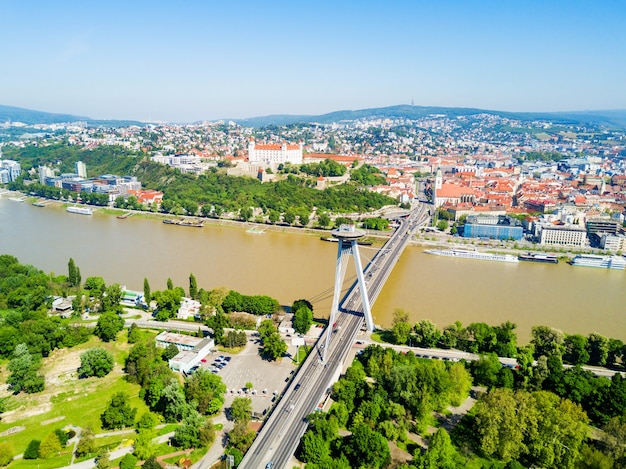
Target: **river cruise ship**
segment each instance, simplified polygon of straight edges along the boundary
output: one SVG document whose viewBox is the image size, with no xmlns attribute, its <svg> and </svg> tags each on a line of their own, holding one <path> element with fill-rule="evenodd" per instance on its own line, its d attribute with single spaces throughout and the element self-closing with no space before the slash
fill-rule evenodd
<svg viewBox="0 0 626 469">
<path fill-rule="evenodd" d="M 66 210 L 71 213 L 86 215 L 92 215 L 92 209 L 87 207 L 69 206 Z"/>
<path fill-rule="evenodd" d="M 514 263 L 518 263 L 519 259 L 513 255 L 507 254 L 502 254 L 486 253 L 473 250 L 457 249 L 433 249 L 424 251 L 425 253 L 449 257 L 463 258 L 472 259 L 494 261 Z"/>
<path fill-rule="evenodd" d="M 622 270 L 626 269 L 626 259 L 622 256 L 615 255 L 605 256 L 586 254 L 579 254 L 574 257 L 570 263 L 574 266 L 581 266 Z"/>
</svg>

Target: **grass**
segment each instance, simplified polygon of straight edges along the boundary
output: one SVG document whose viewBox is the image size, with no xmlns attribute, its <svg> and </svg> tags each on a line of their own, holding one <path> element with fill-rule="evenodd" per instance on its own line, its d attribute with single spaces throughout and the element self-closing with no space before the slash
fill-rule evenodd
<svg viewBox="0 0 626 469">
<path fill-rule="evenodd" d="M 122 363 L 130 347 L 126 342 L 104 343 L 94 337 L 87 342 L 71 349 L 55 350 L 44 362 L 42 370 L 49 373 L 58 363 L 71 359 L 75 361 L 82 351 L 95 347 L 103 347 L 114 355 L 116 365 L 113 371 L 103 378 L 77 379 L 75 371 L 62 373 L 57 377 L 59 384 L 50 384 L 48 379 L 45 390 L 40 393 L 29 395 L 22 393 L 16 396 L 10 396 L 7 401 L 7 410 L 23 414 L 22 418 L 10 421 L 12 415 L 7 415 L 0 423 L 0 433 L 16 426 L 24 426 L 26 430 L 1 438 L 13 446 L 15 454 L 22 453 L 32 439 L 42 440 L 50 433 L 57 429 L 70 425 L 89 427 L 97 434 L 102 432 L 100 416 L 110 401 L 113 394 L 119 392 L 126 392 L 130 399 L 130 405 L 138 409 L 138 417 L 149 410 L 139 395 L 139 385 L 129 383 L 123 379 Z M 47 467 L 57 467 L 67 465 L 67 461 L 61 464 L 53 464 L 52 460 L 36 460 L 40 465 L 40 469 Z M 50 420 L 63 417 L 59 421 L 46 423 Z M 23 461 L 27 466 L 31 462 Z"/>
<path fill-rule="evenodd" d="M 393 332 L 390 330 L 379 329 L 371 334 L 371 339 L 376 342 L 381 343 L 391 343 L 391 344 L 395 343 L 394 339 Z"/>
<path fill-rule="evenodd" d="M 299 365 L 300 364 L 305 360 L 308 355 L 308 354 L 312 349 L 312 347 L 307 345 L 303 345 L 305 346 L 298 347 L 298 353 L 296 357 L 294 357 L 294 362 Z"/>
</svg>

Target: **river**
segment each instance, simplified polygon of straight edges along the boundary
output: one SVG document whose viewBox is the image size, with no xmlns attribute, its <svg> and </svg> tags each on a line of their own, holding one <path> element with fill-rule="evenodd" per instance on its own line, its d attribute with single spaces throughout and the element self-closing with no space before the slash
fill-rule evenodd
<svg viewBox="0 0 626 469">
<path fill-rule="evenodd" d="M 200 228 L 165 225 L 159 221 L 132 216 L 123 220 L 95 211 L 93 216 L 70 214 L 58 206 L 36 207 L 27 202 L 19 203 L 5 197 L 0 199 L 0 253 L 13 255 L 26 264 L 32 264 L 45 271 L 66 274 L 70 256 L 81 270 L 83 282 L 88 276 L 102 276 L 108 284 L 119 283 L 131 289 L 142 290 L 144 277 L 148 278 L 152 291 L 165 289 L 168 277 L 187 291 L 190 273 L 194 274 L 201 288 L 210 289 L 222 286 L 248 294 L 268 294 L 287 306 L 299 298 L 311 299 L 317 316 L 327 316 L 331 306 L 336 245 L 319 241 L 318 236 L 269 231 L 257 234 L 245 232 L 247 227 L 211 224 Z M 520 343 L 527 343 L 532 325 L 541 324 L 556 327 L 567 333 L 587 334 L 593 331 L 626 341 L 626 303 L 625 272 L 577 267 L 561 262 L 557 265 L 521 262 L 517 264 L 446 258 L 425 254 L 420 246 L 408 246 L 373 307 L 374 323 L 384 326 L 390 326 L 394 309 L 402 308 L 409 312 L 411 320 L 430 319 L 441 328 L 459 319 L 464 325 L 479 321 L 496 324 L 509 320 L 517 324 Z M 364 263 L 373 256 L 374 249 L 361 247 Z"/>
</svg>

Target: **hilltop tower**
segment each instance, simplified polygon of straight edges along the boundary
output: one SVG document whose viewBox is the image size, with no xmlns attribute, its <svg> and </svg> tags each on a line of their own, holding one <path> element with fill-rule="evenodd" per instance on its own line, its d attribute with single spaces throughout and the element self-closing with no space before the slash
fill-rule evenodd
<svg viewBox="0 0 626 469">
<path fill-rule="evenodd" d="M 341 293 L 341 289 L 344 279 L 347 266 L 347 257 L 352 255 L 355 263 L 358 287 L 361 294 L 361 299 L 366 325 L 368 331 L 374 331 L 374 326 L 370 304 L 362 268 L 357 241 L 365 235 L 364 231 L 356 229 L 353 225 L 342 225 L 331 232 L 332 236 L 338 240 L 338 248 L 336 260 L 336 269 L 334 289 L 334 293 L 326 336 L 323 355 L 324 361 L 330 342 L 331 336 L 336 329 L 337 315 L 339 308 L 339 304 Z"/>
</svg>

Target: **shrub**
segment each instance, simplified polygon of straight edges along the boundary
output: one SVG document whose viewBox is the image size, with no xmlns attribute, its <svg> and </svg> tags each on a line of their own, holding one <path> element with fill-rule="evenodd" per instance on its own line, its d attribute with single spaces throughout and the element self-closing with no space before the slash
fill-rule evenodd
<svg viewBox="0 0 626 469">
<path fill-rule="evenodd" d="M 2 442 L 4 443 L 0 443 L 0 466 L 6 466 L 12 461 L 13 457 L 13 449 L 11 445 L 7 442 Z"/>
<path fill-rule="evenodd" d="M 41 442 L 38 440 L 31 440 L 23 454 L 23 458 L 26 459 L 32 460 L 33 459 L 37 459 L 39 456 L 39 450 Z"/>
</svg>

